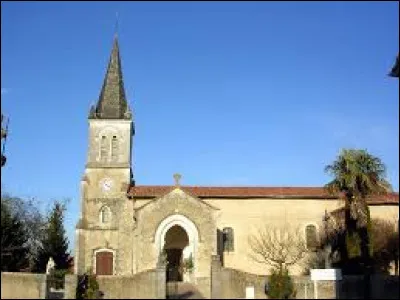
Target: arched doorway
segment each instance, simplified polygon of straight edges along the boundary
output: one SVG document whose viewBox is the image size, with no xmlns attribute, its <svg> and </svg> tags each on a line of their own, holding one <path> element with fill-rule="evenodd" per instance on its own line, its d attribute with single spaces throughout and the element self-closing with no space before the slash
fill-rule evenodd
<svg viewBox="0 0 400 300">
<path fill-rule="evenodd" d="M 155 248 L 160 258 L 163 252 L 169 262 L 167 266 L 167 280 L 170 281 L 176 280 L 196 283 L 197 256 L 197 250 L 199 238 L 199 233 L 195 224 L 185 216 L 179 214 L 175 214 L 167 217 L 160 223 L 155 233 Z M 182 274 L 182 261 L 192 261 L 192 268 Z M 174 268 L 175 268 L 175 271 L 168 271 Z"/>
<path fill-rule="evenodd" d="M 183 250 L 187 247 L 189 243 L 189 239 L 187 233 L 182 227 L 178 225 L 174 225 L 166 232 L 165 237 L 164 250 L 167 256 L 167 262 L 168 260 L 167 269 L 167 281 L 183 281 Z"/>
</svg>

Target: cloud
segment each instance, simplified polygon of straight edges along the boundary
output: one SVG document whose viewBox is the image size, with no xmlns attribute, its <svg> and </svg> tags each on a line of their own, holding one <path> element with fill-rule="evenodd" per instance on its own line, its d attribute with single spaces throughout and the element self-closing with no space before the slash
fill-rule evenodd
<svg viewBox="0 0 400 300">
<path fill-rule="evenodd" d="M 7 88 L 1 88 L 1 95 L 7 94 L 9 91 Z"/>
</svg>

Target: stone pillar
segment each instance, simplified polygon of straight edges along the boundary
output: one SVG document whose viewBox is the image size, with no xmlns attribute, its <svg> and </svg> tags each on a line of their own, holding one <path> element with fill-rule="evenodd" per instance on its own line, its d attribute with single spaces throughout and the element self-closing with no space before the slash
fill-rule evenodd
<svg viewBox="0 0 400 300">
<path fill-rule="evenodd" d="M 222 269 L 220 257 L 219 255 L 212 255 L 211 262 L 211 299 L 221 299 L 222 295 L 222 280 L 221 275 Z"/>
<path fill-rule="evenodd" d="M 64 299 L 76 299 L 77 280 L 77 276 L 76 274 L 72 275 L 67 275 L 69 274 L 65 275 L 64 284 Z"/>
<path fill-rule="evenodd" d="M 156 285 L 156 299 L 166 299 L 166 264 L 163 262 L 159 262 L 158 264 L 157 262 L 156 273 L 155 283 Z"/>
<path fill-rule="evenodd" d="M 46 299 L 47 297 L 48 292 L 47 285 L 47 275 L 45 274 L 38 274 L 39 285 L 40 287 L 39 294 L 40 299 Z"/>
</svg>

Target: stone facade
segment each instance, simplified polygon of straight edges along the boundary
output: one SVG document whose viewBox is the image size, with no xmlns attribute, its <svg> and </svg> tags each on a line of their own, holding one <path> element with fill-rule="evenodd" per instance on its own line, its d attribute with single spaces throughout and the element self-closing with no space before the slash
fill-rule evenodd
<svg viewBox="0 0 400 300">
<path fill-rule="evenodd" d="M 89 267 L 95 268 L 95 264 L 91 263 L 97 250 L 106 249 L 115 253 L 116 261 L 114 265 L 116 274 L 131 274 L 132 266 L 127 264 L 131 263 L 133 238 L 132 234 L 133 224 L 133 203 L 127 199 L 126 189 L 131 182 L 131 149 L 132 121 L 122 120 L 99 120 L 89 120 L 89 140 L 88 161 L 84 175 L 81 182 L 81 212 L 79 221 L 77 225 L 76 234 L 77 245 L 76 250 L 76 273 L 82 273 Z M 116 137 L 118 141 L 118 155 L 115 161 L 110 161 L 110 154 L 105 161 L 100 158 L 100 144 L 102 136 L 111 137 Z M 100 214 L 101 209 L 105 207 L 110 210 L 110 221 L 102 222 Z M 124 261 L 123 265 L 117 260 Z"/>
<path fill-rule="evenodd" d="M 135 252 L 137 256 L 137 270 L 140 271 L 146 269 L 152 268 L 158 260 L 158 255 L 162 250 L 161 246 L 163 242 L 161 233 L 167 226 L 176 225 L 181 226 L 188 231 L 189 237 L 193 236 L 193 245 L 194 271 L 195 277 L 208 277 L 210 272 L 210 265 L 211 255 L 216 252 L 216 232 L 215 215 L 218 210 L 205 202 L 185 194 L 178 187 L 163 197 L 152 201 L 144 205 L 136 208 L 138 223 L 135 236 L 139 237 L 136 243 L 137 247 Z M 161 223 L 168 218 L 172 221 L 168 224 Z M 193 230 L 188 223 L 193 223 L 194 227 Z"/>
<path fill-rule="evenodd" d="M 250 259 L 248 241 L 249 234 L 262 227 L 270 225 L 279 226 L 289 222 L 293 228 L 300 228 L 301 238 L 305 238 L 305 229 L 307 225 L 314 225 L 318 231 L 322 230 L 322 219 L 325 213 L 331 213 L 344 205 L 339 199 L 325 194 L 321 188 L 225 188 L 220 193 L 216 187 L 180 187 L 179 175 L 174 186 L 137 187 L 133 181 L 131 157 L 133 146 L 134 125 L 129 107 L 126 102 L 118 47 L 115 43 L 109 68 L 96 111 L 92 111 L 89 117 L 89 133 L 87 163 L 81 182 L 81 209 L 79 221 L 76 227 L 75 273 L 80 274 L 91 268 L 96 272 L 97 265 L 105 264 L 108 274 L 126 278 L 139 274 L 153 274 L 158 264 L 164 259 L 166 238 L 172 227 L 180 226 L 187 237 L 187 245 L 182 246 L 182 256 L 191 257 L 193 264 L 190 270 L 190 282 L 197 284 L 204 296 L 211 297 L 211 272 L 212 258 L 218 255 L 225 268 L 239 271 L 230 272 L 229 278 L 240 277 L 237 272 L 249 272 L 255 276 L 268 274 L 268 269 Z M 370 206 L 372 218 L 399 220 L 398 195 L 391 195 L 390 201 L 375 202 Z M 232 230 L 232 249 L 225 251 L 221 245 L 221 234 L 226 227 Z M 112 261 L 101 261 L 100 256 L 104 252 L 111 253 Z M 291 269 L 292 275 L 300 274 L 303 270 L 299 264 Z M 113 286 L 111 279 L 101 279 L 103 286 Z M 138 277 L 140 282 L 151 275 Z M 167 258 L 174 257 L 167 253 Z"/>
<path fill-rule="evenodd" d="M 251 259 L 248 244 L 248 236 L 260 228 L 269 224 L 278 226 L 288 222 L 295 228 L 299 228 L 305 237 L 305 227 L 310 224 L 316 225 L 317 231 L 323 230 L 322 218 L 326 210 L 330 212 L 342 206 L 342 202 L 338 200 L 326 199 L 234 199 L 200 199 L 188 194 L 179 187 L 172 187 L 170 192 L 163 196 L 151 200 L 138 198 L 134 199 L 123 198 L 102 200 L 90 199 L 86 201 L 91 208 L 87 210 L 87 220 L 92 222 L 84 229 L 80 229 L 87 239 L 82 249 L 91 249 L 86 254 L 87 267 L 94 263 L 93 251 L 102 248 L 115 250 L 116 257 L 115 274 L 122 275 L 128 275 L 155 268 L 158 261 L 164 238 L 161 233 L 166 226 L 178 225 L 183 227 L 193 238 L 196 243 L 194 253 L 195 277 L 209 277 L 212 255 L 220 254 L 225 267 L 236 269 L 256 274 L 262 275 L 267 273 L 266 266 L 255 262 Z M 222 231 L 226 226 L 234 229 L 234 250 L 230 252 L 218 251 L 217 231 Z M 382 218 L 392 220 L 398 220 L 398 205 L 370 206 L 372 218 Z M 108 203 L 114 213 L 110 225 L 106 226 L 96 225 L 101 207 L 104 203 Z M 292 274 L 300 274 L 303 270 L 303 265 L 299 264 L 291 269 Z M 189 223 L 193 224 L 193 233 Z M 169 224 L 162 224 L 170 219 Z"/>
</svg>

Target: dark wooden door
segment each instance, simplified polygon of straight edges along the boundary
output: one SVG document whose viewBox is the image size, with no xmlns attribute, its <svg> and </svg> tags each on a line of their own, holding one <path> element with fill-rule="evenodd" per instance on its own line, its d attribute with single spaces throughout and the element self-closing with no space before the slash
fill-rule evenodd
<svg viewBox="0 0 400 300">
<path fill-rule="evenodd" d="M 111 252 L 98 252 L 96 255 L 96 274 L 99 275 L 113 275 L 113 253 Z"/>
<path fill-rule="evenodd" d="M 182 267 L 181 263 L 182 257 L 182 249 L 166 249 L 168 263 L 167 270 L 167 281 L 182 281 Z"/>
</svg>

